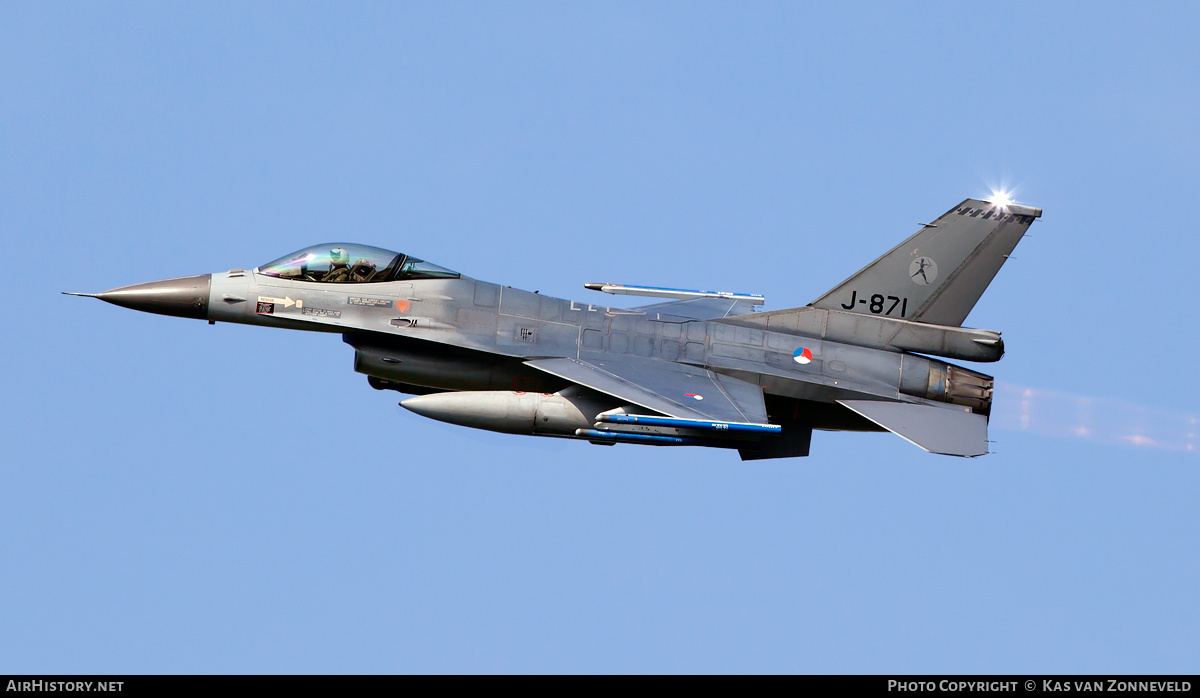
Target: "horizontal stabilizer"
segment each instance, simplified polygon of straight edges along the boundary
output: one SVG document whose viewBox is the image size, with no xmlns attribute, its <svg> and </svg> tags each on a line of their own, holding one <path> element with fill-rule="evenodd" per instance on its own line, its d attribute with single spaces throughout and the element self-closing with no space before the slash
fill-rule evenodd
<svg viewBox="0 0 1200 698">
<path fill-rule="evenodd" d="M 927 451 L 938 454 L 971 457 L 987 454 L 987 418 L 962 407 L 937 407 L 919 404 L 883 401 L 839 400 L 840 404 Z"/>
</svg>

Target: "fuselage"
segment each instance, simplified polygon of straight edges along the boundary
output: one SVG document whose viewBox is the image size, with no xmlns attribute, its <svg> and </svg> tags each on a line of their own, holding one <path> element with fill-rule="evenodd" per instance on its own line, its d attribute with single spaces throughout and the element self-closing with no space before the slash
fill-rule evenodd
<svg viewBox="0 0 1200 698">
<path fill-rule="evenodd" d="M 566 383 L 521 363 L 531 358 L 568 357 L 603 363 L 605 355 L 627 355 L 693 365 L 763 386 L 773 418 L 801 419 L 817 428 L 877 430 L 875 426 L 841 408 L 835 400 L 877 398 L 955 402 L 985 413 L 991 400 L 954 393 L 954 374 L 976 374 L 938 360 L 899 351 L 890 351 L 738 325 L 736 318 L 701 320 L 657 311 L 639 311 L 563 299 L 465 277 L 367 283 L 328 283 L 279 278 L 248 269 L 212 274 L 206 318 L 213 321 L 339 333 L 356 349 L 355 370 L 378 379 L 375 387 L 394 385 L 406 392 L 445 390 L 555 392 Z"/>
</svg>

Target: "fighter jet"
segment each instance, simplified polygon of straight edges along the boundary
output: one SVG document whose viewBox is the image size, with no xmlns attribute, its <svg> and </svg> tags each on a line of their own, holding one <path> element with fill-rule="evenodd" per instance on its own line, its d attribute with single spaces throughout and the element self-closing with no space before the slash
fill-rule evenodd
<svg viewBox="0 0 1200 698">
<path fill-rule="evenodd" d="M 993 377 L 933 357 L 979 362 L 999 361 L 1005 349 L 999 332 L 960 326 L 1041 210 L 1001 200 L 966 199 L 807 306 L 757 313 L 761 295 L 602 283 L 584 284 L 591 291 L 657 298 L 653 304 L 627 308 L 561 299 L 475 279 L 405 253 L 351 243 L 316 244 L 256 268 L 150 282 L 87 295 L 127 308 L 172 316 L 339 334 L 355 351 L 354 370 L 366 375 L 373 388 L 409 394 L 399 405 L 419 415 L 459 425 L 505 433 L 575 439 L 601 445 L 697 446 L 736 449 L 743 460 L 808 456 L 813 431 L 889 431 L 932 453 L 969 457 L 986 454 Z"/>
</svg>

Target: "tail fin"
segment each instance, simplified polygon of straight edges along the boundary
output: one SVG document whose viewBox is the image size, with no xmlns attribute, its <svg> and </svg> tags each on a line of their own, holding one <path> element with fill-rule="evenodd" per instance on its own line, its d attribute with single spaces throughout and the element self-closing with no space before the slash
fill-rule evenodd
<svg viewBox="0 0 1200 698">
<path fill-rule="evenodd" d="M 900 319 L 950 326 L 960 326 L 1033 221 L 1043 213 L 1037 208 L 967 199 L 809 305 L 820 308 L 886 316 Z"/>
</svg>

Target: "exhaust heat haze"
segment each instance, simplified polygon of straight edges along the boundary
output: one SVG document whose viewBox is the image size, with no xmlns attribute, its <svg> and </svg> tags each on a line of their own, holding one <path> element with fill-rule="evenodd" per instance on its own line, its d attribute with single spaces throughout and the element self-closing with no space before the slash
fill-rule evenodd
<svg viewBox="0 0 1200 698">
<path fill-rule="evenodd" d="M 1116 399 L 1080 396 L 996 382 L 991 425 L 996 429 L 1024 431 L 1049 436 L 1084 439 L 1090 441 L 1196 453 L 1200 419 L 1197 415 L 1167 411 Z"/>
</svg>

